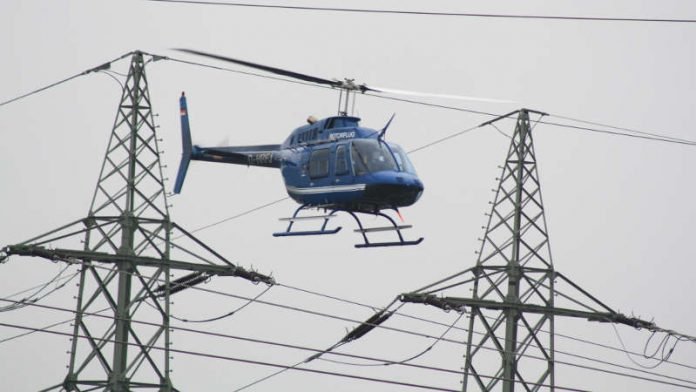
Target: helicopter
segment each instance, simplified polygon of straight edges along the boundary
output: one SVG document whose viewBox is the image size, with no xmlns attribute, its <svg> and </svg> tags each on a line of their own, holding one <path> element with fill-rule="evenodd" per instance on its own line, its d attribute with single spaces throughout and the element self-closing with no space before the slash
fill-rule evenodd
<svg viewBox="0 0 696 392">
<path fill-rule="evenodd" d="M 310 116 L 306 124 L 298 127 L 280 144 L 241 146 L 202 147 L 192 144 L 186 96 L 183 92 L 180 98 L 180 108 L 182 139 L 182 156 L 173 193 L 180 194 L 190 161 L 194 160 L 280 169 L 288 195 L 300 205 L 290 218 L 279 218 L 289 223 L 284 231 L 273 233 L 275 237 L 336 234 L 342 227 L 327 229 L 328 221 L 341 211 L 353 217 L 359 227 L 354 230 L 362 235 L 363 243 L 355 244 L 357 248 L 414 245 L 423 242 L 423 237 L 413 240 L 405 240 L 401 231 L 413 226 L 400 224 L 385 212 L 392 211 L 403 221 L 399 208 L 411 206 L 423 195 L 424 186 L 406 152 L 397 144 L 384 139 L 394 114 L 381 130 L 360 126 L 360 118 L 348 115 L 350 97 L 358 93 L 386 91 L 363 84 L 356 84 L 353 79 L 331 80 L 255 63 L 189 49 L 176 49 L 190 54 L 207 57 L 334 88 L 339 90 L 339 114 L 321 119 Z M 397 240 L 388 242 L 370 242 L 367 233 L 395 231 Z M 387 225 L 382 227 L 365 227 L 359 217 L 366 214 L 386 219 Z M 296 223 L 308 220 L 321 220 L 319 228 L 312 230 L 297 230 Z M 304 215 L 309 210 L 325 211 L 322 215 Z"/>
</svg>

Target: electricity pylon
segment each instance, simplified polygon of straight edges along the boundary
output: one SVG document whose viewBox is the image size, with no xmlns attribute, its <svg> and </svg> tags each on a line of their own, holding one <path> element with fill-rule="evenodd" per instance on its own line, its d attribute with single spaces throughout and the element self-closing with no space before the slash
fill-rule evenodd
<svg viewBox="0 0 696 392">
<path fill-rule="evenodd" d="M 81 265 L 68 374 L 63 382 L 45 390 L 85 391 L 97 390 L 121 392 L 143 389 L 175 392 L 170 377 L 170 295 L 206 280 L 215 275 L 238 276 L 254 282 L 273 284 L 272 278 L 234 265 L 170 220 L 154 121 L 145 70 L 145 64 L 160 58 L 137 51 L 132 53 L 130 68 L 88 216 L 20 244 L 6 247 L 3 251 L 7 255 L 37 256 Z M 80 237 L 84 244 L 81 249 L 55 248 L 56 244 L 74 244 Z M 193 262 L 172 258 L 176 255 L 194 260 Z M 171 273 L 189 272 L 175 279 Z"/>
<path fill-rule="evenodd" d="M 584 318 L 593 321 L 621 323 L 640 328 L 654 329 L 654 323 L 627 317 L 611 309 L 554 269 L 551 254 L 529 113 L 544 115 L 543 113 L 522 109 L 482 124 L 486 125 L 518 113 L 517 121 L 499 181 L 475 267 L 463 271 L 413 292 L 401 295 L 402 301 L 429 304 L 448 310 L 469 311 L 469 322 L 462 391 L 495 391 L 512 392 L 518 384 L 524 391 L 553 390 L 555 385 L 554 368 L 554 315 Z M 452 296 L 450 293 L 469 289 L 470 297 Z"/>
</svg>

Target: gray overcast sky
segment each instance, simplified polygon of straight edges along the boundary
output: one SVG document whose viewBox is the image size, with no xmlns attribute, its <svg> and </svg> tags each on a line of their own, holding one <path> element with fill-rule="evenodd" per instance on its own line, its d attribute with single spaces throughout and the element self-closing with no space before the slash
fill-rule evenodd
<svg viewBox="0 0 696 392">
<path fill-rule="evenodd" d="M 517 104 L 430 101 L 502 114 L 524 105 L 549 113 L 696 140 L 696 24 L 554 21 L 358 14 L 167 4 L 139 1 L 108 2 L 7 0 L 0 3 L 1 102 L 136 50 L 220 65 L 172 51 L 174 47 L 192 48 L 330 78 L 352 77 L 361 82 L 400 89 L 510 99 Z M 534 131 L 555 268 L 613 308 L 656 321 L 661 326 L 696 336 L 694 244 L 696 148 L 540 125 Z M 395 296 L 474 265 L 492 189 L 509 140 L 488 126 L 418 152 L 411 157 L 427 188 L 420 202 L 402 212 L 414 228 L 408 235 L 427 237 L 421 245 L 411 248 L 355 250 L 352 245 L 360 239 L 349 229 L 328 238 L 273 238 L 270 233 L 283 229 L 277 218 L 289 215 L 296 206 L 289 200 L 195 234 L 233 261 L 274 275 L 281 283 L 377 306 L 387 305 Z M 0 245 L 17 243 L 86 215 L 121 94 L 120 86 L 105 74 L 92 74 L 0 108 L 0 183 Z M 178 100 L 181 90 L 188 94 L 194 141 L 203 145 L 279 143 L 310 114 L 325 116 L 335 113 L 337 92 L 162 61 L 147 66 L 149 85 L 163 146 L 166 177 L 174 179 L 180 152 Z M 192 230 L 286 196 L 281 177 L 277 171 L 196 162 L 192 164 L 183 193 L 171 199 L 173 220 Z M 434 11 L 668 18 L 696 18 L 694 1 L 467 1 L 297 2 L 301 5 L 368 7 Z M 323 348 L 335 343 L 353 324 L 255 304 L 231 318 L 194 328 Z M 388 137 L 410 150 L 485 121 L 487 117 L 366 97 L 359 97 L 356 108 L 365 126 L 379 128 L 396 112 Z M 66 373 L 68 337 L 34 334 L 0 344 L 0 377 L 6 390 L 31 391 L 59 383 Z M 179 390 L 230 391 L 269 373 L 272 369 L 176 354 L 172 379 Z M 174 332 L 174 348 L 294 365 L 308 354 Z M 249 390 L 394 391 L 406 388 L 288 371 Z M 556 385 L 598 390 L 685 390 L 558 364 Z M 45 282 L 64 266 L 43 260 L 14 257 L 0 267 L 0 297 Z M 431 340 L 377 330 L 344 351 L 395 360 L 402 360 L 426 348 Z M 390 367 L 366 368 L 315 362 L 308 367 L 457 389 L 461 377 Z M 275 286 L 262 298 L 363 321 L 372 311 Z M 173 314 L 192 319 L 216 316 L 236 308 L 241 302 L 193 291 L 174 297 Z M 619 347 L 620 343 L 610 325 L 557 319 L 557 333 Z M 69 318 L 69 314 L 29 308 L 0 314 L 0 322 L 39 327 Z M 463 365 L 464 345 L 440 343 L 417 362 L 456 370 Z M 558 337 L 556 349 L 635 367 L 623 354 Z M 264 289 L 230 277 L 210 281 L 205 288 L 252 296 Z M 402 311 L 449 325 L 457 315 L 409 304 Z M 629 350 L 641 352 L 650 332 L 618 328 Z M 43 301 L 54 306 L 74 308 L 75 285 L 71 284 Z M 389 325 L 439 336 L 446 328 L 395 318 Z M 696 345 L 681 342 L 671 360 L 696 367 Z M 696 382 L 693 368 L 664 364 L 653 371 Z M 624 371 L 619 369 L 558 354 L 558 360 Z M 0 341 L 21 331 L 0 327 Z M 498 127 L 509 135 L 514 123 L 501 122 Z M 447 337 L 464 341 L 464 333 L 454 330 Z M 113 69 L 126 73 L 127 61 L 120 61 Z M 338 223 L 353 228 L 346 218 Z"/>
</svg>

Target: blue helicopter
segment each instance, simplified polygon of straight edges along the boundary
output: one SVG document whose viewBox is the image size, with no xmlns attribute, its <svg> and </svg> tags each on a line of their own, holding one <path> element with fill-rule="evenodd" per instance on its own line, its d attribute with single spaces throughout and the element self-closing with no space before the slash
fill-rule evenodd
<svg viewBox="0 0 696 392">
<path fill-rule="evenodd" d="M 186 96 L 183 92 L 180 98 L 180 108 L 183 151 L 174 190 L 178 195 L 181 191 L 190 161 L 194 160 L 281 169 L 288 195 L 300 205 L 291 217 L 280 219 L 289 222 L 285 231 L 274 233 L 274 236 L 320 235 L 337 233 L 342 227 L 327 228 L 328 222 L 339 212 L 345 212 L 354 218 L 358 226 L 355 231 L 362 235 L 363 243 L 354 245 L 358 248 L 411 245 L 418 245 L 424 239 L 405 240 L 401 231 L 412 226 L 399 224 L 385 212 L 393 211 L 401 218 L 399 208 L 414 205 L 422 195 L 424 187 L 406 153 L 399 145 L 385 140 L 385 135 L 394 115 L 380 131 L 360 126 L 360 118 L 347 115 L 351 95 L 368 91 L 380 91 L 363 85 L 358 85 L 349 79 L 342 81 L 324 79 L 263 65 L 187 49 L 178 49 L 185 52 L 221 60 L 340 89 L 339 106 L 345 109 L 335 116 L 319 119 L 309 116 L 306 124 L 295 129 L 282 144 L 242 146 L 204 147 L 192 145 Z M 385 218 L 388 226 L 366 228 L 357 214 L 368 214 Z M 390 231 L 396 232 L 397 240 L 388 242 L 370 242 L 367 233 Z M 295 225 L 298 221 L 321 220 L 319 228 L 312 230 L 297 230 Z M 302 215 L 307 210 L 323 210 L 323 215 Z"/>
</svg>

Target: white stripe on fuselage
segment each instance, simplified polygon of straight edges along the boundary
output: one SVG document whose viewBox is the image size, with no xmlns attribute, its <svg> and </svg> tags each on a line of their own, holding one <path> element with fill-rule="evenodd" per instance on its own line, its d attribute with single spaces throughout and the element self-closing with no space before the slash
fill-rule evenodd
<svg viewBox="0 0 696 392">
<path fill-rule="evenodd" d="M 365 187 L 365 184 L 352 184 L 350 185 L 322 186 L 320 187 L 298 188 L 299 187 L 286 186 L 287 192 L 302 195 L 308 195 L 324 193 L 352 192 L 364 191 Z"/>
</svg>

